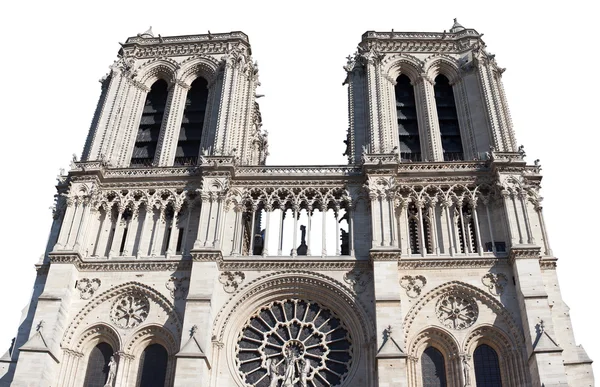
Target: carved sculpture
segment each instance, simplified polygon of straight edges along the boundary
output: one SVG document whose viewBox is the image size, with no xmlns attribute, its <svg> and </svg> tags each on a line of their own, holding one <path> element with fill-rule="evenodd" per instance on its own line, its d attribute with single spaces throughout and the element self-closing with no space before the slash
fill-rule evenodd
<svg viewBox="0 0 600 387">
<path fill-rule="evenodd" d="M 405 275 L 401 278 L 400 283 L 401 287 L 405 289 L 408 296 L 412 298 L 418 297 L 421 293 L 423 288 L 427 283 L 426 277 L 420 275 L 414 276 Z"/>
<path fill-rule="evenodd" d="M 170 292 L 171 298 L 177 300 L 185 298 L 188 290 L 187 284 L 188 286 L 189 277 L 178 278 L 175 276 L 171 276 L 167 281 L 165 285 Z"/>
<path fill-rule="evenodd" d="M 350 271 L 344 275 L 344 281 L 351 285 L 354 290 L 357 294 L 365 291 L 367 285 L 370 281 L 370 277 L 369 274 L 358 268 L 355 268 Z"/>
<path fill-rule="evenodd" d="M 90 279 L 88 278 L 81 278 L 77 283 L 77 288 L 80 292 L 80 298 L 85 300 L 90 299 L 101 285 L 101 280 L 97 278 Z"/>
<path fill-rule="evenodd" d="M 135 293 L 127 294 L 120 297 L 114 302 L 110 316 L 112 320 L 118 327 L 126 329 L 135 327 L 142 323 L 147 318 L 149 311 L 149 301 L 147 297 L 141 294 Z"/>
<path fill-rule="evenodd" d="M 269 376 L 270 380 L 269 387 L 277 387 L 278 385 L 278 377 L 277 362 L 274 358 L 270 358 L 266 360 L 267 370 L 267 375 Z"/>
<path fill-rule="evenodd" d="M 104 387 L 111 387 L 113 386 L 116 375 L 117 364 L 115 360 L 114 356 L 111 356 L 108 365 L 108 374 L 106 382 Z"/>
<path fill-rule="evenodd" d="M 463 356 L 462 361 L 464 380 L 464 386 L 467 387 L 471 386 L 470 375 L 470 366 L 468 356 Z"/>
<path fill-rule="evenodd" d="M 482 282 L 489 290 L 491 294 L 497 295 L 501 295 L 503 291 L 505 286 L 508 282 L 506 275 L 502 273 L 486 273 L 482 278 Z"/>
<path fill-rule="evenodd" d="M 245 274 L 240 271 L 233 272 L 227 271 L 222 273 L 219 277 L 219 281 L 224 285 L 224 290 L 228 293 L 234 293 L 239 287 L 245 278 Z"/>
<path fill-rule="evenodd" d="M 283 381 L 283 387 L 294 387 L 294 380 L 296 376 L 295 366 L 296 360 L 295 356 L 291 348 L 292 347 L 287 347 L 285 353 L 285 369 Z"/>
</svg>

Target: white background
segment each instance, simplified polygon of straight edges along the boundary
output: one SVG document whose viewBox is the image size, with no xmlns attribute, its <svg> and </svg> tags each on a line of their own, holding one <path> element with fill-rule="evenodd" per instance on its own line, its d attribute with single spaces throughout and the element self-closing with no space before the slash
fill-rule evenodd
<svg viewBox="0 0 600 387">
<path fill-rule="evenodd" d="M 347 89 L 343 86 L 345 57 L 354 52 L 362 33 L 368 30 L 437 31 L 449 30 L 455 16 L 463 26 L 478 29 L 501 67 L 508 67 L 503 78 L 519 144 L 524 144 L 529 163 L 540 158 L 545 176 L 543 182 L 544 209 L 553 252 L 559 257 L 558 273 L 564 299 L 570 307 L 577 342 L 583 344 L 591 357 L 600 365 L 600 350 L 597 326 L 599 249 L 596 165 L 600 109 L 596 15 L 591 1 L 390 1 L 334 2 L 198 1 L 194 2 L 166 1 L 13 1 L 2 3 L 0 26 L 2 53 L 0 57 L 0 163 L 2 170 L 1 196 L 3 208 L 0 224 L 0 287 L 2 317 L 0 321 L 0 352 L 4 353 L 16 332 L 22 308 L 28 303 L 35 273 L 33 266 L 43 252 L 50 227 L 55 178 L 60 167 L 67 168 L 73 152 L 80 156 L 100 91 L 99 78 L 106 74 L 119 49 L 118 42 L 145 30 L 150 25 L 163 36 L 242 30 L 250 36 L 254 57 L 259 63 L 261 86 L 257 93 L 267 95 L 260 101 L 265 129 L 269 131 L 270 164 L 345 164 L 343 141 L 347 126 Z"/>
</svg>

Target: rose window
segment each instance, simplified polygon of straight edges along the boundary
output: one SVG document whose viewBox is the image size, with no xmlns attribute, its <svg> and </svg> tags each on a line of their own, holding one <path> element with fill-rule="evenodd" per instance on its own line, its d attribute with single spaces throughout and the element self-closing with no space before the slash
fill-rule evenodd
<svg viewBox="0 0 600 387">
<path fill-rule="evenodd" d="M 304 386 L 315 387 L 340 385 L 347 375 L 351 364 L 353 351 L 348 330 L 336 315 L 314 302 L 294 299 L 274 302 L 260 309 L 246 324 L 240 334 L 236 349 L 236 361 L 243 380 L 247 386 L 266 387 L 285 387 Z"/>
<path fill-rule="evenodd" d="M 116 325 L 122 328 L 132 328 L 140 324 L 147 318 L 149 311 L 149 300 L 143 295 L 134 293 L 132 294 L 127 294 L 120 297 L 115 301 L 111 310 L 111 318 Z"/>
<path fill-rule="evenodd" d="M 437 303 L 436 308 L 436 313 L 439 320 L 446 327 L 458 330 L 466 328 L 474 324 L 478 315 L 478 307 L 476 303 L 472 298 L 455 294 L 451 294 L 442 297 Z"/>
</svg>

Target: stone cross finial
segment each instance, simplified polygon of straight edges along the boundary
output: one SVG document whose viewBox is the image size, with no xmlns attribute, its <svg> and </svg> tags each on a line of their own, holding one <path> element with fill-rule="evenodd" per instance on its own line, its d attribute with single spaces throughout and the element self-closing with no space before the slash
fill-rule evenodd
<svg viewBox="0 0 600 387">
<path fill-rule="evenodd" d="M 40 320 L 40 321 L 37 326 L 36 329 L 36 331 L 41 332 L 43 328 L 44 324 L 44 320 Z"/>
<path fill-rule="evenodd" d="M 198 330 L 198 329 L 197 325 L 193 325 L 190 330 L 190 337 L 193 337 L 196 333 Z"/>
</svg>

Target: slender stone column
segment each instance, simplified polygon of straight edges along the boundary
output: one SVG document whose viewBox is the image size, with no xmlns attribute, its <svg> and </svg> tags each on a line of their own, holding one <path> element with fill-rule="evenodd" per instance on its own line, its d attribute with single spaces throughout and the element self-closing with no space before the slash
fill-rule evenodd
<svg viewBox="0 0 600 387">
<path fill-rule="evenodd" d="M 172 86 L 167 97 L 167 108 L 165 111 L 165 115 L 161 129 L 157 146 L 157 154 L 155 158 L 158 166 L 166 166 L 173 165 L 183 114 L 185 107 L 185 101 L 187 93 L 190 87 L 180 81 L 176 81 Z"/>
<path fill-rule="evenodd" d="M 420 140 L 422 156 L 422 161 L 443 161 L 443 155 L 441 145 L 441 139 L 438 116 L 436 108 L 434 86 L 434 80 L 430 79 L 426 74 L 422 74 L 415 89 L 415 98 L 417 101 L 417 114 L 422 118 L 419 122 L 425 123 L 424 127 L 420 131 Z"/>
<path fill-rule="evenodd" d="M 377 193 L 373 190 L 369 193 L 370 202 L 371 222 L 371 236 L 372 242 L 371 246 L 372 248 L 376 247 L 377 243 L 376 230 L 376 220 L 375 220 L 377 209 L 378 197 Z"/>
<path fill-rule="evenodd" d="M 312 221 L 313 207 L 310 205 L 308 205 L 307 210 L 307 256 L 311 256 L 311 229 Z"/>
<path fill-rule="evenodd" d="M 103 204 L 102 207 L 104 211 L 104 217 L 100 225 L 98 232 L 97 240 L 94 251 L 94 256 L 103 256 L 106 252 L 106 248 L 107 238 L 109 237 L 111 226 L 108 232 L 103 231 L 107 225 L 112 223 L 112 207 L 109 208 L 106 204 Z"/>
<path fill-rule="evenodd" d="M 190 224 L 191 219 L 194 207 L 194 202 L 188 202 L 186 212 L 187 212 L 186 219 L 186 224 L 183 233 L 181 248 L 181 254 L 184 255 L 184 254 L 189 252 L 190 251 L 186 250 Z"/>
<path fill-rule="evenodd" d="M 165 207 L 161 206 L 159 210 L 159 215 L 155 223 L 154 234 L 152 241 L 151 255 L 154 256 L 160 255 L 161 251 L 161 246 L 158 242 L 160 239 L 162 245 L 162 237 L 164 233 L 161 226 L 165 223 Z"/>
<path fill-rule="evenodd" d="M 516 225 L 517 227 L 519 239 L 519 244 L 523 244 L 524 243 L 522 230 L 519 216 L 518 211 L 519 213 L 517 206 L 515 198 L 516 193 L 511 193 L 510 195 L 510 199 L 512 204 L 512 208 Z"/>
<path fill-rule="evenodd" d="M 452 204 L 450 200 L 447 199 L 442 202 L 441 205 L 445 213 L 446 219 L 448 236 L 449 246 L 449 251 L 451 256 L 455 256 L 455 247 L 453 242 L 454 238 L 453 228 L 452 226 L 453 222 L 450 215 L 449 209 Z"/>
<path fill-rule="evenodd" d="M 148 246 L 144 245 L 144 239 L 148 226 L 153 219 L 154 214 L 153 207 L 150 203 L 145 203 L 145 213 L 144 220 L 142 224 L 142 227 L 138 244 L 137 252 L 136 253 L 136 257 L 139 258 L 143 255 L 147 255 L 149 250 Z"/>
<path fill-rule="evenodd" d="M 420 247 L 421 256 L 425 257 L 427 253 L 427 251 L 425 241 L 424 224 L 423 219 L 423 215 L 422 210 L 424 206 L 424 203 L 420 200 L 419 200 L 415 203 L 418 210 L 419 231 Z"/>
<path fill-rule="evenodd" d="M 478 206 L 477 205 L 477 198 L 474 198 L 471 203 L 472 207 L 474 224 L 475 229 L 475 233 L 477 245 L 477 251 L 480 256 L 484 255 L 483 254 L 483 248 L 481 244 L 481 238 L 480 229 L 477 210 Z"/>
<path fill-rule="evenodd" d="M 179 216 L 181 209 L 181 205 L 176 205 L 173 209 L 173 217 L 171 221 L 171 231 L 169 235 L 169 239 L 166 254 L 168 256 L 176 254 L 176 246 L 178 234 L 178 226 Z"/>
<path fill-rule="evenodd" d="M 335 219 L 336 233 L 336 256 L 340 256 L 341 254 L 341 250 L 340 246 L 341 242 L 340 237 L 339 214 L 340 209 L 338 204 L 336 203 L 334 210 Z"/>
<path fill-rule="evenodd" d="M 251 256 L 254 255 L 254 249 L 255 229 L 255 223 L 257 206 L 253 203 L 251 210 L 251 220 L 250 241 L 250 245 L 249 254 L 247 254 Z"/>
<path fill-rule="evenodd" d="M 544 250 L 545 255 L 550 256 L 554 255 L 553 254 L 552 250 L 549 243 L 545 222 L 542 212 L 542 207 L 540 201 L 536 201 L 535 209 L 538 215 L 542 237 L 544 241 Z"/>
<path fill-rule="evenodd" d="M 294 223 L 293 240 L 293 244 L 291 254 L 292 258 L 297 256 L 297 236 L 298 226 L 297 222 L 298 222 L 299 209 L 299 205 L 295 203 L 292 208 L 293 209 Z"/>
<path fill-rule="evenodd" d="M 483 201 L 486 210 L 486 214 L 488 225 L 490 237 L 490 239 L 492 246 L 492 250 L 495 255 L 497 253 L 495 243 L 494 236 L 490 214 L 489 210 L 490 202 L 489 198 L 484 198 Z"/>
<path fill-rule="evenodd" d="M 212 205 L 212 201 L 210 196 L 203 192 L 200 194 L 201 198 L 201 203 L 199 224 L 195 241 L 193 247 L 194 249 L 198 249 L 204 247 L 206 243 L 207 235 L 208 230 L 209 226 L 210 213 Z"/>
<path fill-rule="evenodd" d="M 439 255 L 439 243 L 437 229 L 436 215 L 436 210 L 437 198 L 431 198 L 429 203 L 430 223 L 430 227 L 432 235 L 433 251 L 434 254 Z"/>
<path fill-rule="evenodd" d="M 321 209 L 322 219 L 322 250 L 321 254 L 322 258 L 327 256 L 326 237 L 326 220 L 327 208 L 327 204 L 322 204 L 320 208 Z"/>
<path fill-rule="evenodd" d="M 89 221 L 91 208 L 91 198 L 84 198 L 83 206 L 84 206 L 82 218 L 76 236 L 74 245 L 73 250 L 78 251 L 80 250 L 82 244 L 82 240 L 84 240 L 87 235 L 87 229 Z M 83 246 L 86 247 L 85 242 L 83 242 Z"/>
<path fill-rule="evenodd" d="M 349 245 L 349 253 L 350 257 L 355 255 L 354 246 L 354 208 L 353 203 L 349 202 L 347 207 L 348 215 L 348 229 Z M 310 248 L 310 243 L 309 245 L 309 250 Z"/>
<path fill-rule="evenodd" d="M 394 201 L 395 199 L 395 192 L 391 191 L 387 192 L 388 209 L 389 213 L 390 233 L 390 246 L 397 247 L 397 243 L 396 241 L 397 237 L 396 230 L 396 221 Z"/>
<path fill-rule="evenodd" d="M 286 210 L 285 207 L 280 205 L 280 227 L 279 232 L 278 249 L 278 253 L 277 251 L 278 256 L 282 256 L 283 238 L 284 225 L 285 215 Z"/>
<path fill-rule="evenodd" d="M 458 210 L 459 215 L 459 219 L 461 227 L 461 234 L 463 242 L 464 248 L 464 253 L 468 253 L 471 249 L 467 246 L 470 246 L 470 237 L 467 239 L 465 226 L 463 214 L 463 207 L 464 203 L 462 198 L 458 198 L 456 205 Z"/>
<path fill-rule="evenodd" d="M 272 206 L 270 204 L 266 204 L 268 205 L 265 205 L 266 216 L 265 223 L 265 239 L 264 239 L 262 255 L 264 257 L 268 256 L 268 246 L 270 230 L 270 223 L 271 213 L 273 210 Z"/>
<path fill-rule="evenodd" d="M 139 214 L 139 204 L 137 204 L 132 207 L 131 215 L 127 223 L 127 233 L 126 237 L 123 251 L 120 256 L 129 256 L 133 251 L 132 241 L 135 242 L 135 236 L 137 229 L 134 225 L 138 226 Z"/>
<path fill-rule="evenodd" d="M 525 227 L 527 236 L 527 240 L 528 244 L 535 244 L 535 240 L 532 233 L 528 210 L 527 199 L 527 193 L 523 191 L 519 193 L 519 197 L 524 216 Z"/>
<path fill-rule="evenodd" d="M 109 259 L 116 255 L 118 256 L 120 244 L 121 244 L 120 238 L 118 238 L 123 212 L 125 211 L 126 207 L 120 204 L 119 203 L 117 217 L 115 223 L 111 244 L 109 255 Z"/>
<path fill-rule="evenodd" d="M 242 206 L 240 204 L 236 204 L 234 208 L 235 218 L 234 224 L 233 239 L 232 250 L 230 255 L 235 256 L 239 255 L 240 238 L 241 222 L 240 218 L 243 210 Z"/>
<path fill-rule="evenodd" d="M 220 192 L 216 198 L 217 204 L 217 209 L 215 223 L 213 240 L 211 244 L 213 248 L 220 248 L 220 236 L 221 226 L 222 220 L 224 216 L 223 206 L 223 202 L 225 198 L 223 194 Z"/>
<path fill-rule="evenodd" d="M 75 201 L 71 196 L 66 199 L 67 209 L 64 216 L 58 240 L 53 250 L 62 250 L 66 249 L 68 238 L 75 213 L 76 206 Z"/>
</svg>

